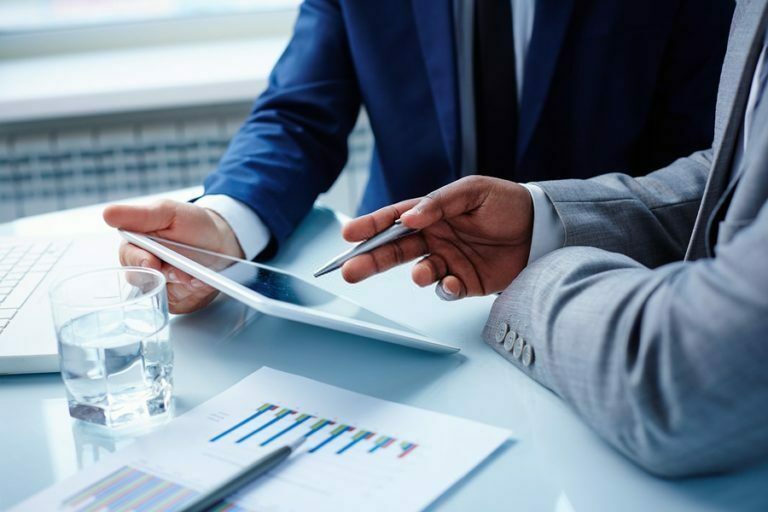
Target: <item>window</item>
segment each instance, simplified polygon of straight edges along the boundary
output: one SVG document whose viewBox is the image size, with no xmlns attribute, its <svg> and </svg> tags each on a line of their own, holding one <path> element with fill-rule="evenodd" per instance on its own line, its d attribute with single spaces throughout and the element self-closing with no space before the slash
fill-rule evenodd
<svg viewBox="0 0 768 512">
<path fill-rule="evenodd" d="M 241 13 L 253 13 L 295 9 L 300 0 L 0 0 L 0 33 L 13 33 L 59 29 L 66 29 L 140 22 L 169 20 L 204 16 L 229 15 Z"/>
</svg>

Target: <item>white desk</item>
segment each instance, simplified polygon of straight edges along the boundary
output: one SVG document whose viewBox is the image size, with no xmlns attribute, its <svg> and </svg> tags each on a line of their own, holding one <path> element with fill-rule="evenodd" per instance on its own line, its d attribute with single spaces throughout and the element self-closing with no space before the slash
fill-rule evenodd
<svg viewBox="0 0 768 512">
<path fill-rule="evenodd" d="M 726 476 L 667 482 L 648 475 L 603 443 L 558 398 L 509 364 L 484 345 L 479 335 L 492 300 L 488 298 L 452 303 L 439 302 L 431 290 L 418 290 L 409 283 L 408 268 L 357 286 L 347 286 L 337 274 L 318 281 L 320 285 L 343 293 L 373 310 L 460 345 L 461 355 L 439 356 L 296 323 L 256 315 L 232 300 L 223 299 L 198 314 L 173 318 L 171 331 L 176 354 L 176 395 L 178 414 L 190 409 L 264 365 L 386 399 L 508 427 L 514 431 L 520 442 L 508 444 L 436 502 L 434 508 L 450 510 L 644 511 L 768 510 L 768 465 Z M 130 438 L 105 437 L 69 419 L 62 385 L 57 375 L 0 377 L 0 510 L 75 472 L 105 453 L 130 443 Z M 273 264 L 309 276 L 314 268 L 342 249 L 336 216 L 326 210 L 314 210 Z M 0 234 L 38 234 L 65 227 L 76 233 L 102 231 L 97 207 L 31 218 L 0 226 Z"/>
</svg>

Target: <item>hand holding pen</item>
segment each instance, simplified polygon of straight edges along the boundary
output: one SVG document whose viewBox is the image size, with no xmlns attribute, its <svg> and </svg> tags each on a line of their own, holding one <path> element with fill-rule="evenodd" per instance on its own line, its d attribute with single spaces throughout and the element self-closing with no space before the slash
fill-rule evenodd
<svg viewBox="0 0 768 512">
<path fill-rule="evenodd" d="M 371 276 L 421 257 L 412 270 L 412 278 L 415 284 L 422 287 L 438 282 L 436 293 L 445 300 L 454 300 L 469 296 L 484 295 L 504 290 L 527 264 L 531 241 L 533 213 L 530 193 L 521 185 L 496 178 L 473 176 L 450 184 L 423 198 L 407 200 L 353 220 L 344 227 L 342 233 L 347 241 L 364 243 L 391 227 L 399 220 L 403 228 L 413 231 L 382 245 L 371 247 L 345 261 L 341 267 L 343 279 L 351 283 L 357 283 Z"/>
</svg>

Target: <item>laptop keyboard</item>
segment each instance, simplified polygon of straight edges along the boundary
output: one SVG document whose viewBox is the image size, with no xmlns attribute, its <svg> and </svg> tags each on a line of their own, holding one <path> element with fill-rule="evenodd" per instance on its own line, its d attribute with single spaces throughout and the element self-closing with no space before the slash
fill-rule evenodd
<svg viewBox="0 0 768 512">
<path fill-rule="evenodd" d="M 20 243 L 16 242 L 12 244 L 0 242 L 0 332 L 1 334 L 19 310 L 67 249 L 69 242 L 64 241 Z"/>
</svg>

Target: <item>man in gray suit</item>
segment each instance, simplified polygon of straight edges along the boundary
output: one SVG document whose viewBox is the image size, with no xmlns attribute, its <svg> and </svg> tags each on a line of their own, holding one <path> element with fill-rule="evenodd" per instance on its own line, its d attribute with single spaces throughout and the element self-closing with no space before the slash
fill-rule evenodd
<svg viewBox="0 0 768 512">
<path fill-rule="evenodd" d="M 648 470 L 667 477 L 728 470 L 768 457 L 768 252 L 768 60 L 767 53 L 768 0 L 741 0 L 737 5 L 719 91 L 713 147 L 639 179 L 615 173 L 591 179 L 542 182 L 523 186 L 490 178 L 472 177 L 450 185 L 424 198 L 401 202 L 346 225 L 344 235 L 350 242 L 367 238 L 401 217 L 405 224 L 423 231 L 348 262 L 342 269 L 345 279 L 354 282 L 425 254 L 413 270 L 413 281 L 422 286 L 437 282 L 438 296 L 449 299 L 504 291 L 495 302 L 483 335 L 487 343 L 510 362 L 562 397 L 607 441 Z"/>
</svg>

